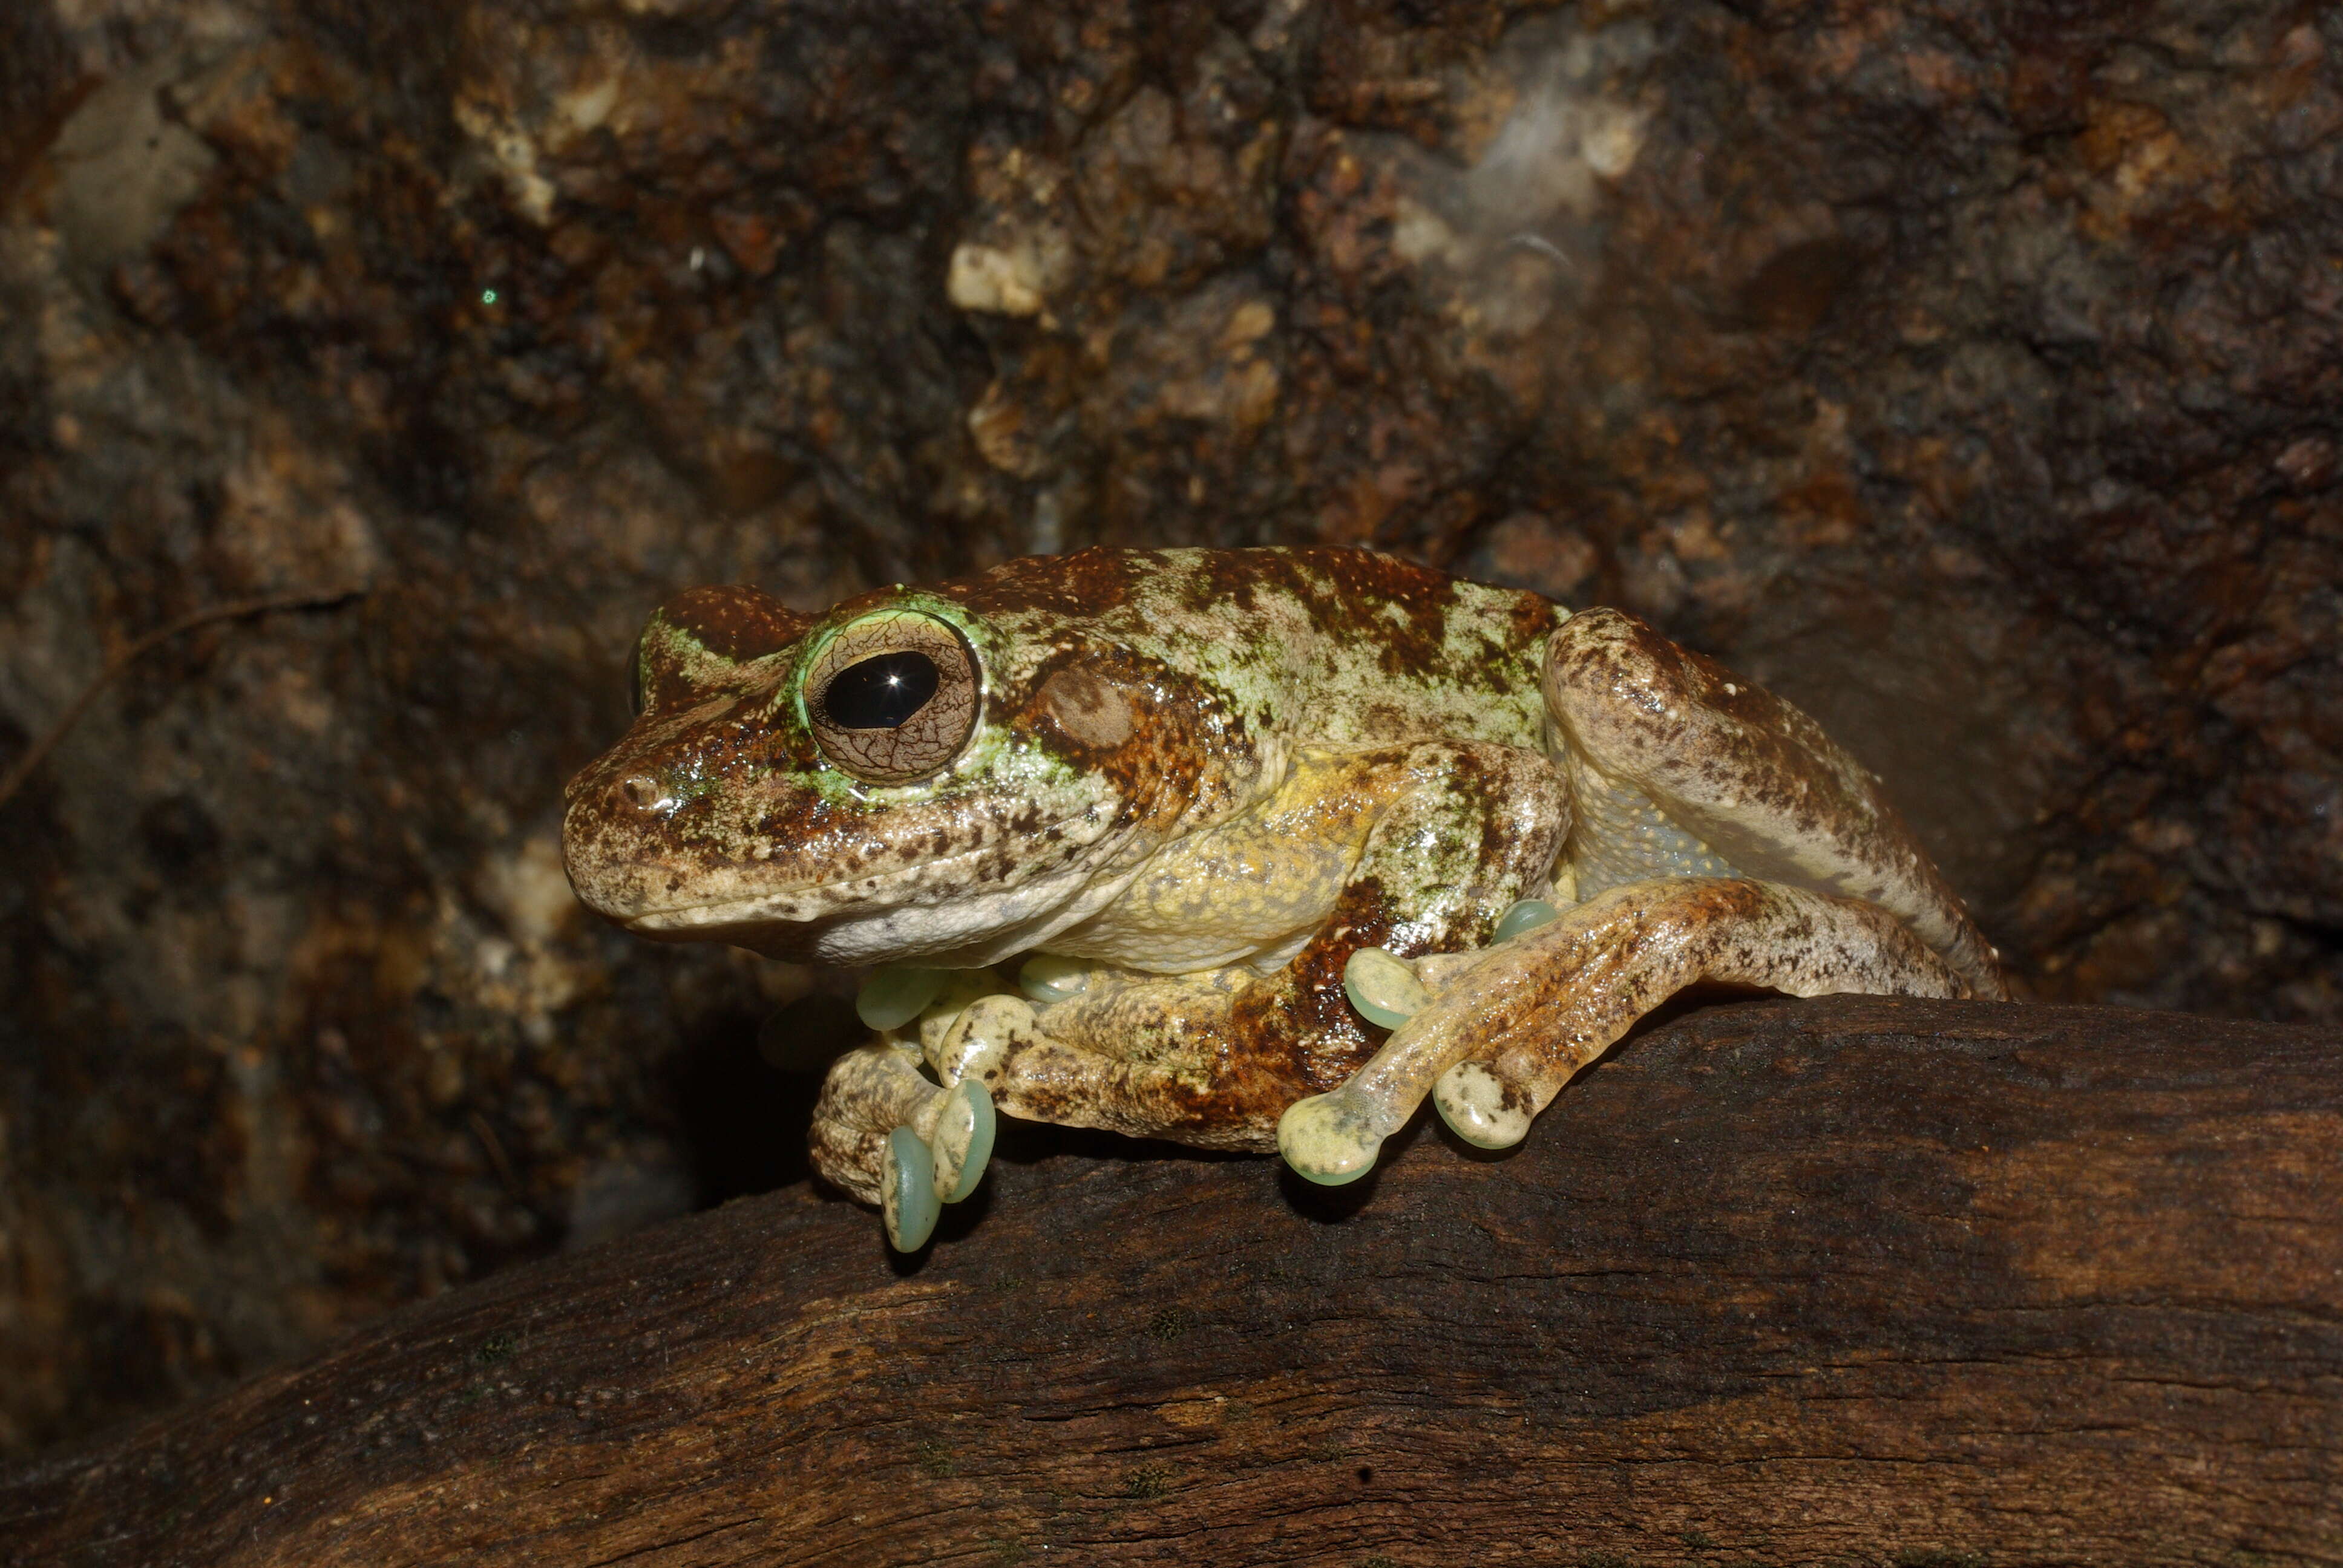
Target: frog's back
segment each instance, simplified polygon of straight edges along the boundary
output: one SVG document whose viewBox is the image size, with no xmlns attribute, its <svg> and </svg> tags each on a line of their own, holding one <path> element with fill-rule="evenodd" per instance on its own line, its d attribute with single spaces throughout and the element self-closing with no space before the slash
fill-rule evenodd
<svg viewBox="0 0 2343 1568">
<path fill-rule="evenodd" d="M 1051 621 L 1078 625 L 1161 660 L 1209 687 L 1246 723 L 1277 730 L 1300 742 L 1348 748 L 1442 737 L 1486 740 L 1536 749 L 1542 743 L 1541 665 L 1546 640 L 1567 613 L 1536 594 L 1470 583 L 1375 552 L 1335 548 L 1131 550 L 1101 548 L 1012 562 L 960 586 L 956 596 L 980 614 L 1040 630 Z"/>
</svg>

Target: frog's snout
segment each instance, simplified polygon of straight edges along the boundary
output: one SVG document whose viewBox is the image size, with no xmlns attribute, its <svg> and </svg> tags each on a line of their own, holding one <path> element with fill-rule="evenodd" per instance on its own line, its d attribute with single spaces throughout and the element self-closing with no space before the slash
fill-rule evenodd
<svg viewBox="0 0 2343 1568">
<path fill-rule="evenodd" d="M 581 809 L 614 814 L 621 820 L 655 809 L 663 788 L 656 773 L 637 768 L 614 775 L 606 759 L 571 775 L 563 787 L 564 811 L 573 814 Z"/>
</svg>

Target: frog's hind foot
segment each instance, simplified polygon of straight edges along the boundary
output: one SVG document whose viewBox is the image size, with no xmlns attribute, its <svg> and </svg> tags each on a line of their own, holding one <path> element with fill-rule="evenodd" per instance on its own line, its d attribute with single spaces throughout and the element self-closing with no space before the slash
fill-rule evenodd
<svg viewBox="0 0 2343 1568">
<path fill-rule="evenodd" d="M 1483 954 L 1419 960 L 1414 969 L 1431 994 L 1364 1066 L 1333 1091 L 1296 1101 L 1279 1122 L 1279 1149 L 1298 1172 L 1322 1184 L 1352 1181 L 1372 1167 L 1381 1143 L 1405 1122 L 1428 1094 L 1458 1136 L 1484 1148 L 1513 1146 L 1568 1081 L 1669 995 L 1701 980 L 1756 986 L 1804 997 L 1847 992 L 1953 997 L 1973 994 L 1970 982 L 1893 915 L 1871 903 L 1776 884 L 1731 878 L 1667 878 L 1624 884 Z"/>
<path fill-rule="evenodd" d="M 1447 1068 L 1434 1082 L 1431 1097 L 1444 1123 L 1466 1142 L 1489 1150 L 1509 1149 L 1524 1139 L 1534 1118 L 1534 1087 L 1501 1076 L 1496 1067 L 1481 1061 L 1463 1061 Z"/>
</svg>

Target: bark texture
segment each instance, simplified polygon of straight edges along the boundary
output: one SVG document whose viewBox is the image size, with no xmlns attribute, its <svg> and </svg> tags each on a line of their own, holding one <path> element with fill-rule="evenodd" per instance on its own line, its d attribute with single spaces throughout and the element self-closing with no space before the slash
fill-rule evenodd
<svg viewBox="0 0 2343 1568">
<path fill-rule="evenodd" d="M 2031 996 L 2336 1023 L 2343 1002 L 2343 8 L 2227 0 L 1737 0 L 1728 5 L 1219 0 L 0 0 L 0 777 L 143 635 L 218 604 L 357 588 L 332 607 L 204 625 L 141 658 L 0 808 L 0 1452 L 21 1454 L 296 1356 L 385 1308 L 698 1204 L 800 1178 L 805 1091 L 756 1052 L 758 1019 L 830 977 L 635 943 L 580 919 L 557 866 L 559 785 L 624 727 L 627 653 L 649 608 L 691 585 L 756 581 L 798 607 L 1081 543 L 1356 543 L 1638 614 L 1804 705 L 1886 783 Z"/>
<path fill-rule="evenodd" d="M 0 1563 L 140 1564 L 1162 1563 L 1230 1564 L 2222 1564 L 2343 1562 L 2343 1040 L 2306 1030 L 2087 1009 L 1835 998 L 1710 1009 L 1646 1031 L 1570 1089 L 1512 1158 L 1478 1160 L 1422 1135 L 1363 1187 L 1323 1193 L 1255 1159 L 1167 1158 L 1113 1142 L 1011 1153 L 923 1257 L 892 1263 L 869 1212 L 801 1190 L 744 1201 L 558 1261 L 518 1268 L 360 1330 L 318 1360 L 0 1482 Z"/>
</svg>

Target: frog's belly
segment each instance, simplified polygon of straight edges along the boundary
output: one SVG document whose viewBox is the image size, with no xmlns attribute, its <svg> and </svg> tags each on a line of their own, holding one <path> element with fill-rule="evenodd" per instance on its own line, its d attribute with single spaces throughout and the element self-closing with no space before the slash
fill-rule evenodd
<svg viewBox="0 0 2343 1568">
<path fill-rule="evenodd" d="M 1570 769 L 1575 814 L 1568 857 L 1575 878 L 1575 899 L 1584 901 L 1616 885 L 1659 877 L 1735 878 L 1745 874 L 1666 816 L 1645 792 L 1611 779 L 1574 755 Z"/>
<path fill-rule="evenodd" d="M 1091 919 L 1055 934 L 1045 945 L 1051 953 L 1097 960 L 1145 972 L 1182 973 L 1242 963 L 1270 950 L 1285 950 L 1327 919 L 1359 856 L 1353 844 L 1288 839 L 1263 835 L 1217 836 L 1209 843 L 1175 849 L 1148 863 L 1115 901 Z"/>
</svg>

